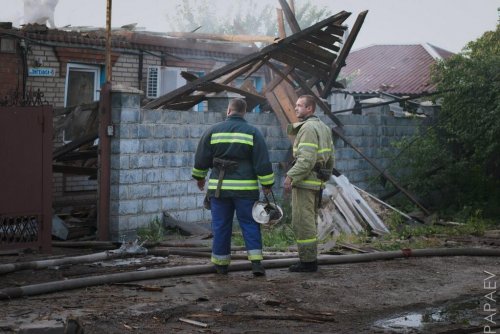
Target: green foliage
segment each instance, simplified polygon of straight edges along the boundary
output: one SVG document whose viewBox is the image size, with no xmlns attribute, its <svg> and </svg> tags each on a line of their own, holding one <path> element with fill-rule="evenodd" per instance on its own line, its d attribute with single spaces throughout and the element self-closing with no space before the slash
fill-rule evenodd
<svg viewBox="0 0 500 334">
<path fill-rule="evenodd" d="M 295 240 L 293 231 L 290 225 L 281 223 L 277 225 L 272 227 L 265 227 L 261 229 L 262 237 L 263 247 L 270 247 L 278 251 L 284 251 L 290 246 L 295 245 Z M 232 243 L 236 246 L 244 246 L 244 241 L 243 236 L 239 233 L 235 233 L 232 239 Z"/>
<path fill-rule="evenodd" d="M 442 246 L 441 236 L 465 236 L 472 235 L 481 237 L 488 228 L 496 228 L 495 221 L 482 218 L 480 210 L 475 212 L 466 214 L 467 218 L 460 222 L 460 224 L 451 226 L 434 224 L 409 224 L 401 219 L 389 219 L 386 223 L 391 231 L 389 234 L 382 236 L 373 242 L 372 245 L 381 250 L 395 250 L 403 248 L 409 248 L 416 249 L 421 248 L 438 247 Z"/>
<path fill-rule="evenodd" d="M 457 212 L 465 213 L 464 209 L 469 207 L 469 214 L 479 209 L 485 217 L 499 218 L 500 210 L 500 117 L 500 24 L 495 31 L 486 32 L 481 38 L 468 44 L 463 52 L 438 63 L 433 70 L 433 79 L 437 85 L 439 91 L 443 92 L 439 98 L 442 102 L 442 107 L 435 125 L 417 138 L 408 138 L 398 144 L 399 148 L 406 150 L 398 156 L 399 163 L 394 166 L 398 170 L 404 169 L 412 173 L 403 173 L 400 181 L 420 197 L 425 204 L 446 214 Z"/>
<path fill-rule="evenodd" d="M 178 31 L 189 32 L 201 27 L 197 32 L 220 34 L 237 34 L 260 35 L 277 36 L 278 32 L 276 10 L 274 5 L 265 4 L 261 1 L 253 0 L 238 0 L 229 2 L 218 0 L 186 0 L 176 4 L 176 10 L 171 13 L 167 14 L 167 21 L 172 30 Z M 313 5 L 308 1 L 296 1 L 296 18 L 302 28 L 306 28 L 315 23 L 332 15 L 330 11 L 324 8 Z M 217 8 L 225 8 L 226 12 L 222 13 L 216 11 Z M 220 5 L 215 7 L 214 2 Z"/>
<path fill-rule="evenodd" d="M 138 228 L 137 233 L 138 237 L 143 241 L 148 240 L 146 241 L 155 242 L 161 241 L 164 239 L 165 231 L 161 220 L 156 216 L 149 224 L 147 227 L 144 227 Z"/>
</svg>

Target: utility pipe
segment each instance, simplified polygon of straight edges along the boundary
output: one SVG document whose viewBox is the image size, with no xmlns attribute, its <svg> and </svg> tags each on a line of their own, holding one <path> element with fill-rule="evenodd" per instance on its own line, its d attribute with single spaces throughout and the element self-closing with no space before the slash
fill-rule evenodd
<svg viewBox="0 0 500 334">
<path fill-rule="evenodd" d="M 9 288 L 0 289 L 0 300 L 7 299 L 17 298 L 86 287 L 107 284 L 181 276 L 214 273 L 215 269 L 213 265 L 191 265 L 189 266 L 184 266 L 150 270 L 118 273 L 106 275 L 80 278 Z M 318 261 L 319 265 L 326 265 L 365 262 L 412 257 L 430 257 L 437 256 L 441 257 L 450 256 L 500 256 L 500 249 L 462 248 L 446 248 L 444 249 L 416 249 L 418 250 L 405 249 L 398 251 L 393 251 L 351 255 L 333 256 L 319 256 Z M 290 259 L 268 260 L 263 261 L 264 266 L 269 269 L 286 267 L 298 261 L 295 257 Z M 242 271 L 251 269 L 251 263 L 247 261 L 230 264 L 229 271 Z"/>
<path fill-rule="evenodd" d="M 207 258 L 211 257 L 211 252 L 195 251 L 190 251 L 182 249 L 153 249 L 149 251 L 148 250 L 148 254 L 156 256 L 162 256 L 177 255 L 189 257 L 202 257 Z M 264 259 L 283 259 L 287 258 L 296 257 L 295 255 L 263 255 Z M 230 259 L 237 259 L 244 260 L 248 258 L 248 256 L 244 254 L 232 254 Z"/>
<path fill-rule="evenodd" d="M 143 253 L 143 254 L 132 252 L 116 252 L 108 251 L 97 253 L 71 257 L 66 257 L 54 259 L 49 259 L 12 263 L 0 264 L 0 275 L 22 270 L 31 269 L 42 269 L 53 266 L 87 263 L 97 261 L 109 260 L 111 259 L 141 255 L 167 256 L 176 255 L 191 257 L 211 257 L 211 248 L 203 248 L 200 250 L 195 249 L 173 248 L 162 248 L 148 250 L 147 254 Z M 264 259 L 274 259 L 289 258 L 292 256 L 268 255 L 264 255 Z M 232 259 L 247 259 L 247 255 L 241 254 L 233 254 Z M 237 249 L 231 249 L 232 251 L 237 250 L 244 250 L 244 247 L 234 247 Z"/>
<path fill-rule="evenodd" d="M 12 263 L 0 264 L 0 275 L 16 271 L 28 269 L 41 269 L 46 268 L 52 266 L 57 266 L 70 264 L 83 263 L 106 260 L 134 255 L 133 253 L 119 252 L 114 252 L 107 251 L 103 252 L 85 255 L 70 257 L 32 261 Z"/>
</svg>

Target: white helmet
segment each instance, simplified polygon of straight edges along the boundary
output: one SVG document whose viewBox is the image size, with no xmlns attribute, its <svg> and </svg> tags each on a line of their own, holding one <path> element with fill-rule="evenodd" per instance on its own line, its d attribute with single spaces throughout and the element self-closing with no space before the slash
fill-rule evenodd
<svg viewBox="0 0 500 334">
<path fill-rule="evenodd" d="M 260 224 L 263 224 L 271 226 L 280 222 L 283 216 L 283 212 L 281 208 L 277 204 L 268 202 L 256 201 L 253 206 L 252 212 L 252 216 L 255 221 Z"/>
</svg>

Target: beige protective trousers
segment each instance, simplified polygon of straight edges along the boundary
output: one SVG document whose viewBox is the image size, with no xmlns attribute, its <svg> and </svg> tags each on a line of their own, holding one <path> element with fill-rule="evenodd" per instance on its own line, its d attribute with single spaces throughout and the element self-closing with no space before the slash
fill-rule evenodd
<svg viewBox="0 0 500 334">
<path fill-rule="evenodd" d="M 318 197 L 320 191 L 293 187 L 292 190 L 292 224 L 298 248 L 300 261 L 303 262 L 312 262 L 317 260 L 317 222 L 316 222 L 318 211 Z"/>
</svg>

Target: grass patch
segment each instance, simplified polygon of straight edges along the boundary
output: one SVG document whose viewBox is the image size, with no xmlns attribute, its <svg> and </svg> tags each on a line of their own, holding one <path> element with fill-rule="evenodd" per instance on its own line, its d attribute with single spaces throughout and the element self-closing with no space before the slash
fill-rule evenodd
<svg viewBox="0 0 500 334">
<path fill-rule="evenodd" d="M 264 227 L 261 229 L 262 237 L 263 247 L 272 247 L 279 251 L 285 251 L 290 246 L 295 245 L 295 238 L 292 229 L 288 224 L 283 224 L 281 223 L 271 227 Z M 232 244 L 236 246 L 244 246 L 244 240 L 242 235 L 240 231 L 233 233 L 232 240 Z"/>
<path fill-rule="evenodd" d="M 165 229 L 161 220 L 157 215 L 149 224 L 147 227 L 142 227 L 138 228 L 137 233 L 138 236 L 141 241 L 158 242 L 164 240 L 165 233 Z"/>
<path fill-rule="evenodd" d="M 344 243 L 369 246 L 383 251 L 398 250 L 405 248 L 419 249 L 426 248 L 435 248 L 443 246 L 446 238 L 456 236 L 482 236 L 487 229 L 498 227 L 494 221 L 481 218 L 479 215 L 470 217 L 461 224 L 452 226 L 444 226 L 436 223 L 432 224 L 407 223 L 399 214 L 394 213 L 386 219 L 385 223 L 391 232 L 382 236 L 372 237 L 368 233 L 352 234 L 342 234 L 333 238 L 339 243 Z"/>
</svg>

